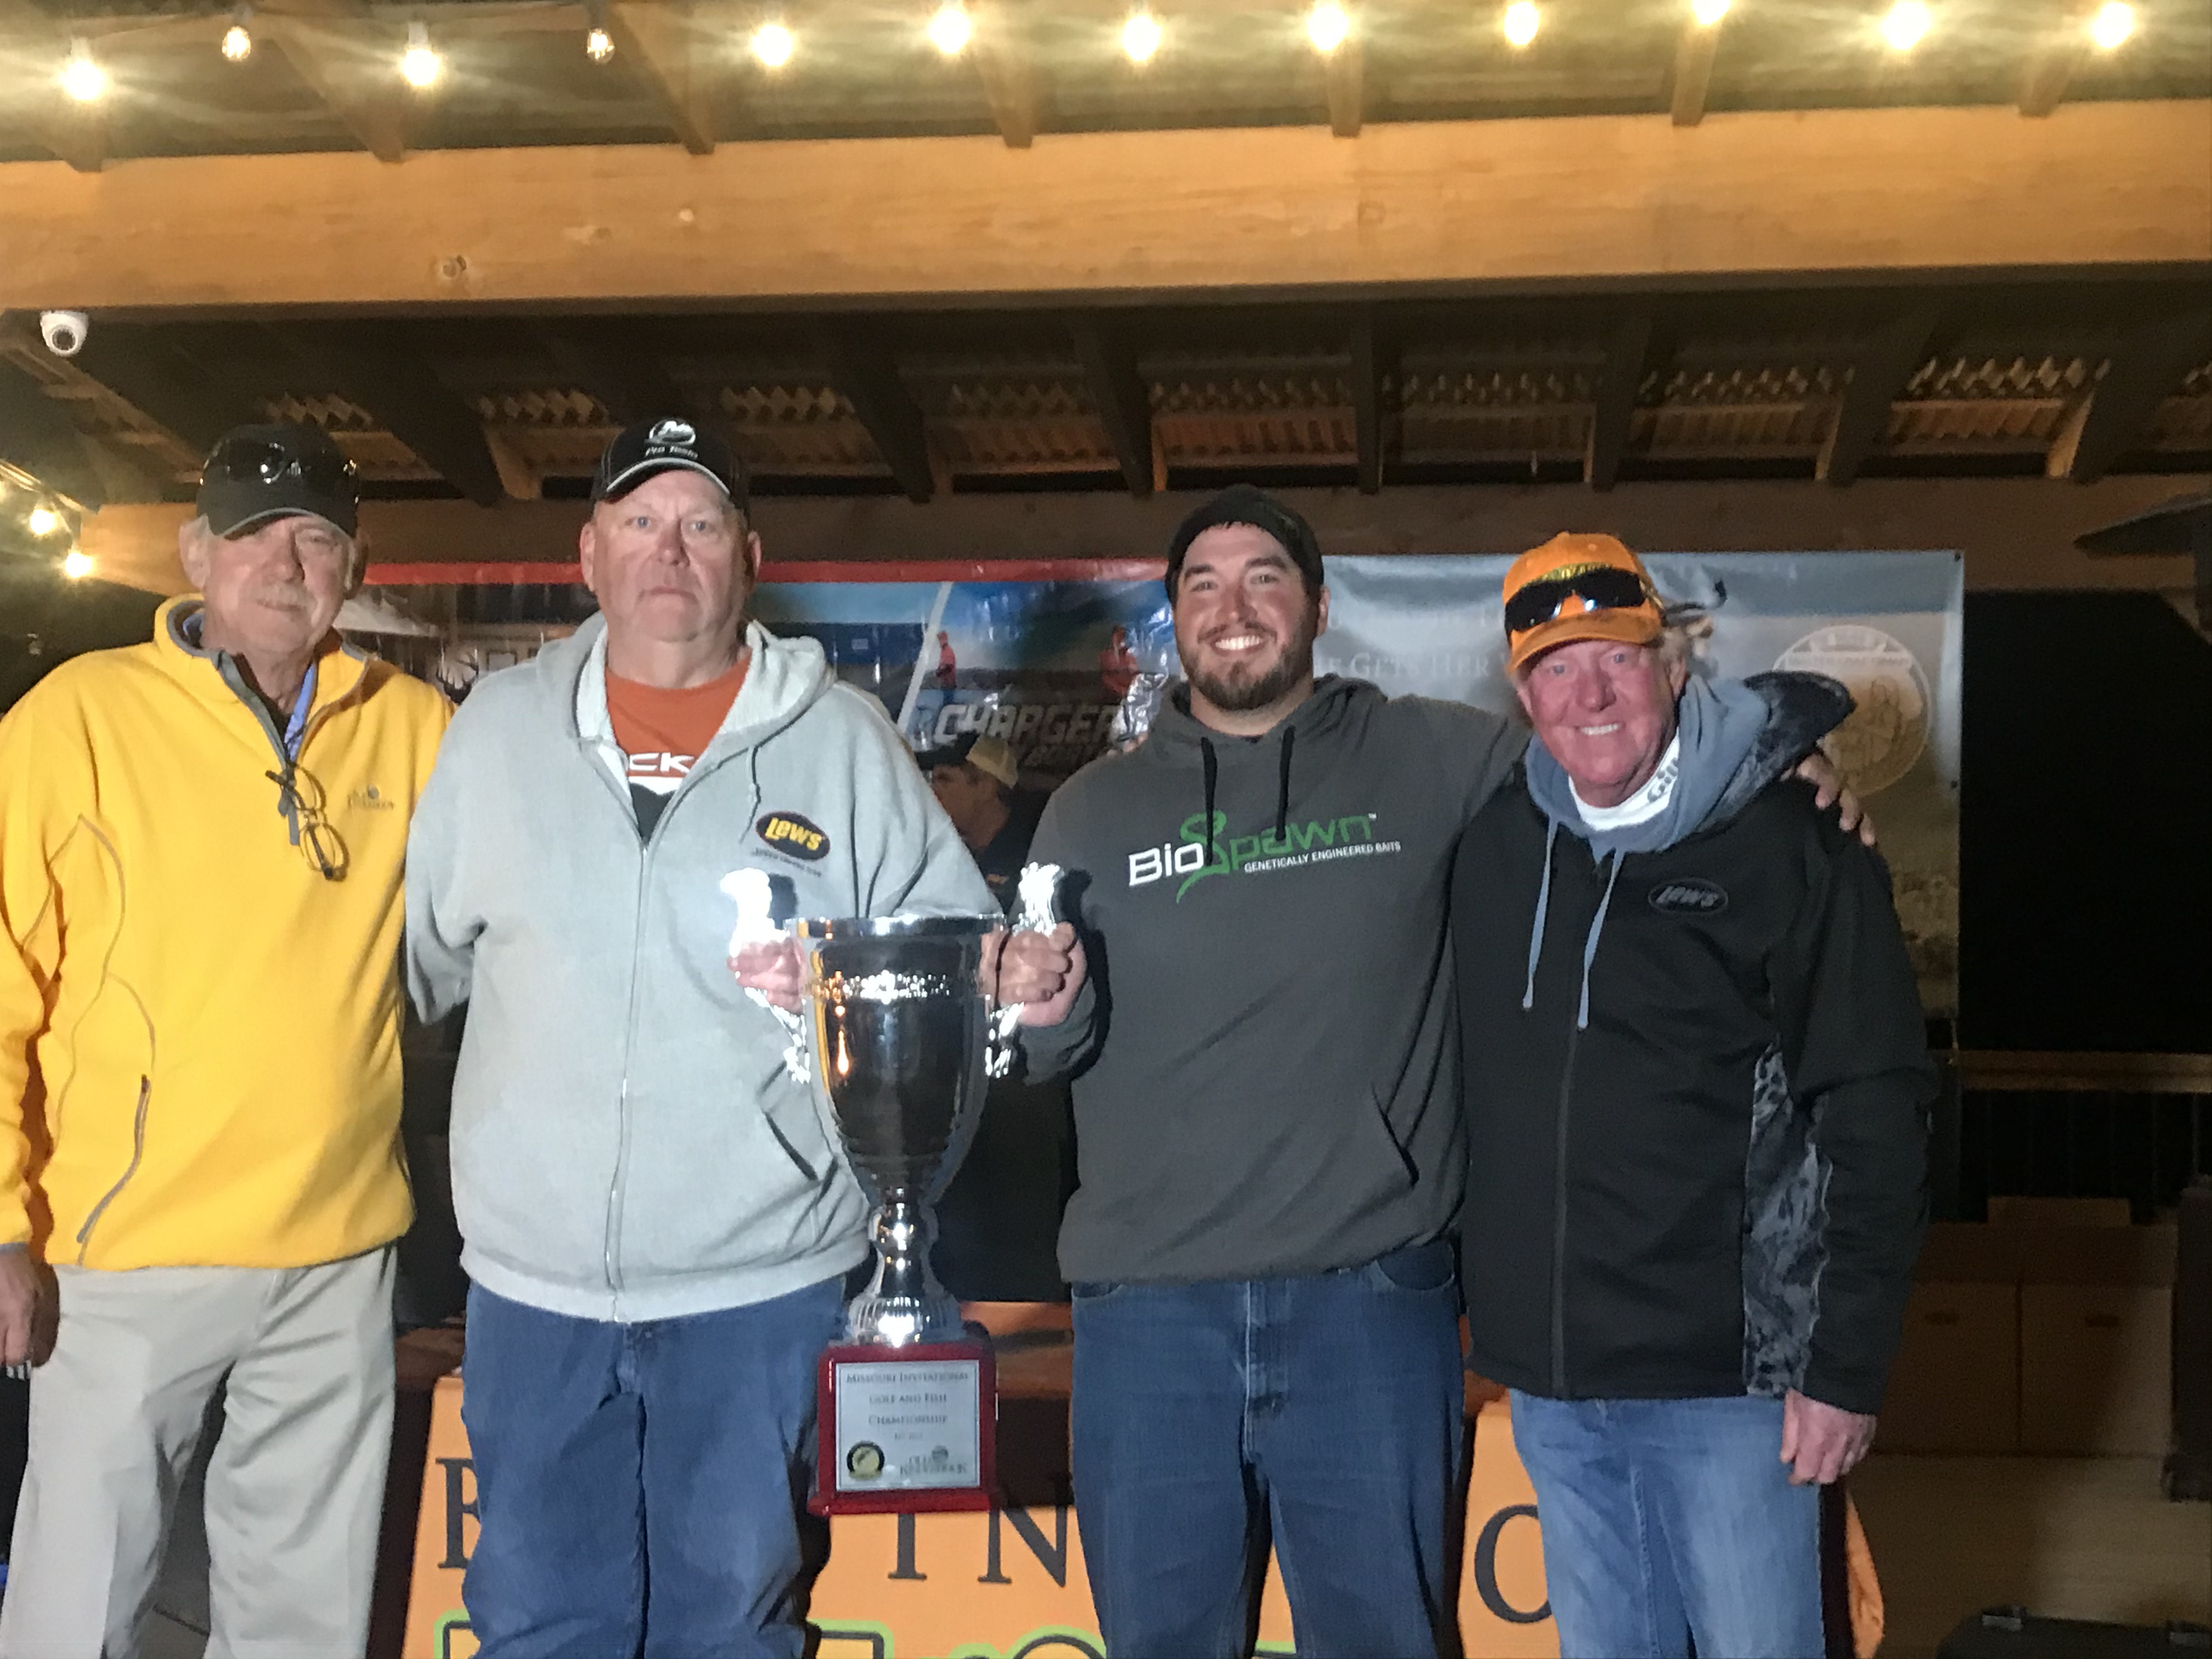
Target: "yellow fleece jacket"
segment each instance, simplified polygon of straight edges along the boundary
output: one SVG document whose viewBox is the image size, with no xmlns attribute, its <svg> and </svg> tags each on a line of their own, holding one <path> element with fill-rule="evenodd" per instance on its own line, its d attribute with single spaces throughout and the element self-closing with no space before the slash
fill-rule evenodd
<svg viewBox="0 0 2212 1659">
<path fill-rule="evenodd" d="M 406 832 L 451 711 L 436 690 L 331 641 L 322 653 L 296 765 L 306 808 L 296 828 L 282 807 L 283 735 L 227 659 L 196 649 L 180 629 L 199 604 L 189 596 L 162 607 L 149 644 L 87 654 L 56 668 L 0 720 L 0 1243 L 32 1241 L 49 1260 L 110 1270 L 179 1264 L 297 1267 L 335 1260 L 390 1242 L 406 1228 L 412 1208 L 398 1133 L 401 1087 L 398 963 Z M 307 843 L 343 851 L 343 878 L 326 878 Z"/>
</svg>

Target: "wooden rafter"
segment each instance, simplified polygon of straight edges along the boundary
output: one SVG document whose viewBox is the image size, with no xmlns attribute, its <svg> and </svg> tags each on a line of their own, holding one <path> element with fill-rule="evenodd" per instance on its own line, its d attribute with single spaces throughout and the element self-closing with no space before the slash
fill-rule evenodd
<svg viewBox="0 0 2212 1659">
<path fill-rule="evenodd" d="M 1677 127 L 1696 126 L 1702 121 L 1706 109 L 1711 76 L 1724 20 L 1707 26 L 1692 16 L 1686 19 L 1675 56 L 1671 98 L 1671 123 Z"/>
<path fill-rule="evenodd" d="M 1140 498 L 1152 494 L 1154 487 L 1155 436 L 1148 389 L 1125 331 L 1108 319 L 1091 318 L 1079 322 L 1073 331 L 1079 359 L 1082 362 L 1091 398 L 1109 438 L 1130 495 Z"/>
<path fill-rule="evenodd" d="M 210 376 L 200 364 L 179 354 L 149 327 L 101 319 L 91 329 L 72 366 L 103 386 L 173 439 L 179 447 L 195 456 L 204 455 L 222 433 L 234 425 L 263 418 L 261 410 L 223 380 Z"/>
<path fill-rule="evenodd" d="M 898 374 L 895 356 L 887 343 L 873 330 L 856 324 L 837 326 L 823 342 L 835 386 L 852 406 L 895 479 L 911 501 L 925 504 L 936 492 L 937 484 L 922 415 Z"/>
<path fill-rule="evenodd" d="M 2023 67 L 2017 101 L 2020 115 L 2030 118 L 2049 117 L 2061 103 L 2085 52 L 2087 15 L 2078 4 L 2068 3 L 2047 18 Z"/>
<path fill-rule="evenodd" d="M 717 100 L 720 82 L 711 55 L 697 48 L 689 7 L 620 0 L 605 7 L 605 23 L 615 48 L 615 58 L 651 100 L 684 149 L 695 155 L 711 155 L 715 146 L 718 121 Z"/>
<path fill-rule="evenodd" d="M 1607 342 L 1585 448 L 1584 480 L 1593 489 L 1609 490 L 1614 486 L 1627 446 L 1635 405 L 1651 357 L 1656 332 L 1655 319 L 1650 311 L 1635 310 L 1619 322 Z"/>
<path fill-rule="evenodd" d="M 1022 16 L 1011 0 L 994 0 L 977 8 L 974 15 L 975 66 L 1000 134 L 1008 148 L 1026 149 L 1032 145 L 1038 126 L 1037 69 Z"/>
<path fill-rule="evenodd" d="M 13 365 L 0 361 L 0 459 L 11 461 L 81 503 L 95 507 L 104 503 L 108 492 L 80 434 L 64 411 L 32 378 Z"/>
<path fill-rule="evenodd" d="M 374 417 L 415 455 L 471 501 L 489 507 L 508 497 L 507 485 L 475 410 L 441 380 L 422 353 L 395 326 L 373 323 L 334 323 L 318 325 L 278 325 L 272 330 L 302 365 L 334 391 Z"/>
<path fill-rule="evenodd" d="M 1327 58 L 1325 64 L 1326 90 L 1331 131 L 1336 137 L 1357 137 L 1364 121 L 1364 58 L 1359 40 L 1354 35 L 1343 40 Z"/>
<path fill-rule="evenodd" d="M 260 31 L 300 78 L 365 149 L 388 164 L 405 158 L 414 99 L 397 72 L 396 61 L 404 39 L 400 31 L 332 8 L 313 14 L 276 13 L 259 17 Z"/>
<path fill-rule="evenodd" d="M 1853 357 L 1848 385 L 1815 464 L 1815 477 L 1836 486 L 1850 485 L 1886 434 L 1893 405 L 1928 355 L 1939 325 L 1938 313 L 1931 307 L 1917 308 L 1896 318 L 1866 337 Z"/>
<path fill-rule="evenodd" d="M 2212 356 L 2212 312 L 2200 308 L 2148 319 L 2129 329 L 2113 345 L 2103 374 L 2087 396 L 2070 410 L 2046 458 L 2046 475 L 2081 483 L 2094 482 L 2140 441 L 2160 403 L 2172 393 L 2188 372 Z"/>
<path fill-rule="evenodd" d="M 1379 492 L 1382 483 L 1386 443 L 1386 396 L 1398 377 L 1398 346 L 1395 333 L 1377 315 L 1374 306 L 1360 307 L 1353 319 L 1351 344 L 1351 386 L 1353 400 L 1358 490 L 1371 495 Z"/>
<path fill-rule="evenodd" d="M 542 326 L 536 333 L 560 375 L 598 401 L 620 425 L 664 415 L 690 417 L 697 414 L 693 400 L 678 386 L 659 357 L 635 339 L 610 337 L 603 328 Z"/>
</svg>

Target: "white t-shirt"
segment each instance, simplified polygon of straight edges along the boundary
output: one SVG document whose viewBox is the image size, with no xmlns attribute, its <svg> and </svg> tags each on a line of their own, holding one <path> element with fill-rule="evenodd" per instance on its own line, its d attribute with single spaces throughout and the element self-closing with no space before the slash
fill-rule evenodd
<svg viewBox="0 0 2212 1659">
<path fill-rule="evenodd" d="M 1573 792 L 1574 803 L 1581 818 L 1593 831 L 1606 832 L 1627 828 L 1651 818 L 1666 808 L 1680 774 L 1680 738 L 1678 729 L 1650 779 L 1620 804 L 1608 807 L 1590 805 Z"/>
</svg>

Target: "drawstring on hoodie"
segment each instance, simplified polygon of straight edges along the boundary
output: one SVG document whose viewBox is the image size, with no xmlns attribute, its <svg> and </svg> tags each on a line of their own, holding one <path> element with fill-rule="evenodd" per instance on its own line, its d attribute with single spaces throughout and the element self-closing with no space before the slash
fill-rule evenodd
<svg viewBox="0 0 2212 1659">
<path fill-rule="evenodd" d="M 1218 754 L 1210 738 L 1201 736 L 1200 739 L 1204 796 L 1203 837 L 1210 864 L 1216 846 L 1215 812 L 1218 766 Z M 1279 789 L 1273 842 L 1279 848 L 1285 843 L 1295 729 L 1285 726 L 1279 750 Z"/>
<path fill-rule="evenodd" d="M 1204 815 L 1201 832 L 1208 865 L 1212 863 L 1216 847 L 1215 827 L 1215 805 L 1218 769 L 1217 756 L 1210 739 L 1202 737 L 1200 740 L 1203 779 Z"/>
<path fill-rule="evenodd" d="M 1601 856 L 1601 862 L 1610 864 L 1605 888 L 1587 935 L 1583 951 L 1577 1030 L 1586 1030 L 1589 1024 L 1590 974 L 1613 891 L 1626 855 L 1616 848 Z M 1543 868 L 1528 952 L 1526 984 L 1521 1006 L 1524 1012 L 1533 1009 L 1534 982 L 1545 933 L 1552 882 L 1553 853 L 1559 829 L 1557 820 L 1553 820 L 1547 828 Z"/>
</svg>

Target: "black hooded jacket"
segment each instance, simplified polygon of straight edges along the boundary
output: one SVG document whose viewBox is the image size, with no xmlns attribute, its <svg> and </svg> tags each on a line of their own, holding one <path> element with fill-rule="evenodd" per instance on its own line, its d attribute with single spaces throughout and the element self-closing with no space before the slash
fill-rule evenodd
<svg viewBox="0 0 2212 1659">
<path fill-rule="evenodd" d="M 1791 780 L 1731 794 L 1686 838 L 1620 860 L 1602 918 L 1608 871 L 1576 834 L 1556 836 L 1539 938 L 1530 939 L 1545 878 L 1548 823 L 1519 774 L 1478 817 L 1458 851 L 1451 891 L 1470 1156 L 1462 1264 L 1475 1370 L 1512 1388 L 1553 1398 L 1668 1398 L 1802 1392 L 1854 1413 L 1875 1413 L 1897 1342 L 1924 1216 L 1926 1111 L 1935 1092 L 1917 990 L 1881 860 L 1814 806 L 1810 787 Z M 1587 971 L 1587 1025 L 1577 1021 Z"/>
</svg>

